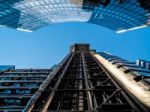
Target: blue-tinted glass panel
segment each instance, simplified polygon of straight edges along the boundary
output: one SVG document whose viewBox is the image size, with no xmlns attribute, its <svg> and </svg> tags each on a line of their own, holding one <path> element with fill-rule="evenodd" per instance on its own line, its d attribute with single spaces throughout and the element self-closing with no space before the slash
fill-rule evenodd
<svg viewBox="0 0 150 112">
<path fill-rule="evenodd" d="M 125 32 L 125 31 L 137 29 L 146 27 L 150 25 L 150 8 L 142 4 L 140 4 L 139 0 L 124 0 L 124 2 L 117 2 L 120 0 L 1 0 L 0 3 L 0 25 L 2 26 L 14 28 L 27 31 L 33 31 L 45 26 L 52 24 L 63 22 L 71 22 L 75 21 L 78 22 L 86 22 L 103 26 L 112 30 L 120 32 Z"/>
</svg>

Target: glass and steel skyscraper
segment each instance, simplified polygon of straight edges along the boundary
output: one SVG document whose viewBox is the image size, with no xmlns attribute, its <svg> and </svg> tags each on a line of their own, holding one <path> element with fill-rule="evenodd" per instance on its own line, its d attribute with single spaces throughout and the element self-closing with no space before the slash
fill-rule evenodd
<svg viewBox="0 0 150 112">
<path fill-rule="evenodd" d="M 33 31 L 45 26 L 52 24 L 63 22 L 71 22 L 75 21 L 80 22 L 85 22 L 100 25 L 106 27 L 110 29 L 118 32 L 118 33 L 136 29 L 146 27 L 150 25 L 150 0 L 0 0 L 0 26 L 3 27 L 8 27 L 26 31 Z"/>
<path fill-rule="evenodd" d="M 74 44 L 71 48 L 68 54 L 61 62 L 50 69 L 14 69 L 14 68 L 0 72 L 0 111 L 15 112 L 53 112 L 149 112 L 150 108 L 150 70 L 146 69 L 142 60 L 138 60 L 137 62 L 130 62 L 106 52 L 96 52 L 96 50 L 90 50 L 89 44 Z"/>
</svg>

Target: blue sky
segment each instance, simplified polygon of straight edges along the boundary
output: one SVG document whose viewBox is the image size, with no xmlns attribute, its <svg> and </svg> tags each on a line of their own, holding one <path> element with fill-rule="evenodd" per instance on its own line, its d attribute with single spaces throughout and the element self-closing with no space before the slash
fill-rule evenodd
<svg viewBox="0 0 150 112">
<path fill-rule="evenodd" d="M 11 64 L 16 65 L 16 68 L 49 68 L 53 65 L 58 63 L 59 62 L 66 56 L 69 51 L 69 46 L 75 43 L 88 43 L 90 44 L 92 48 L 96 49 L 98 51 L 106 51 L 130 61 L 134 61 L 137 59 L 141 59 L 150 60 L 150 27 L 142 29 L 132 31 L 124 33 L 118 34 L 112 31 L 101 26 L 85 23 L 59 23 L 61 24 L 56 24 L 50 25 L 47 27 L 42 28 L 36 31 L 31 33 L 5 28 L 0 29 L 0 65 L 7 65 Z"/>
</svg>

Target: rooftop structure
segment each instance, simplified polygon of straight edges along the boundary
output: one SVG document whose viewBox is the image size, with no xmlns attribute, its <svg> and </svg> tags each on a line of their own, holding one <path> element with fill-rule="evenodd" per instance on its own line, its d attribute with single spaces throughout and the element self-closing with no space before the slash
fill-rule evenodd
<svg viewBox="0 0 150 112">
<path fill-rule="evenodd" d="M 150 25 L 150 0 L 0 0 L 0 27 L 7 27 L 30 32 L 34 31 L 42 27 L 48 26 L 48 25 L 57 23 L 66 22 L 83 22 L 95 24 L 103 26 L 119 33 L 146 27 Z"/>
</svg>

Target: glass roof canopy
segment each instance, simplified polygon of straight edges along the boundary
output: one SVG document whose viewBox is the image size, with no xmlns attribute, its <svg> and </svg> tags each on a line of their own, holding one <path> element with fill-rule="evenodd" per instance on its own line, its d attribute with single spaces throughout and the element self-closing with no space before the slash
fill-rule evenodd
<svg viewBox="0 0 150 112">
<path fill-rule="evenodd" d="M 52 24 L 63 22 L 85 22 L 100 25 L 110 29 L 118 32 L 119 33 L 140 28 L 142 28 L 146 27 L 150 25 L 150 0 L 0 0 L 0 27 L 7 27 L 14 28 L 19 30 L 28 31 L 34 31 L 42 27 Z M 144 4 L 143 1 L 147 1 Z"/>
</svg>

